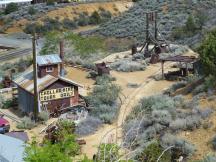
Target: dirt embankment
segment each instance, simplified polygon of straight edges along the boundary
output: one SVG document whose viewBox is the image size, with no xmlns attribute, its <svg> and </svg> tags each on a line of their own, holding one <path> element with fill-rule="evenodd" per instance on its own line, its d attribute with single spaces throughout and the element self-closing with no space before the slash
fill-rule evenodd
<svg viewBox="0 0 216 162">
<path fill-rule="evenodd" d="M 133 5 L 133 3 L 128 1 L 116 1 L 118 2 L 91 3 L 82 4 L 74 5 L 69 5 L 65 7 L 59 8 L 55 10 L 50 11 L 45 14 L 41 15 L 36 21 L 40 23 L 41 23 L 43 19 L 48 18 L 54 19 L 57 18 L 61 21 L 62 20 L 66 18 L 70 19 L 71 20 L 75 20 L 73 19 L 79 17 L 79 14 L 84 13 L 88 13 L 89 15 L 95 11 L 97 11 L 100 9 L 105 9 L 105 10 L 110 12 L 113 16 L 117 16 L 126 11 Z M 21 20 L 14 22 L 12 26 L 6 30 L 7 33 L 22 32 L 26 25 L 26 24 L 30 23 L 30 21 L 26 19 L 21 19 Z"/>
</svg>

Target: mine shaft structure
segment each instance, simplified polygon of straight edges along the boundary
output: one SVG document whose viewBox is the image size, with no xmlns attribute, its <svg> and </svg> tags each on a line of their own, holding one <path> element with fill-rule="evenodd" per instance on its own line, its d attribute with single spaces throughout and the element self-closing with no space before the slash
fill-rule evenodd
<svg viewBox="0 0 216 162">
<path fill-rule="evenodd" d="M 146 39 L 144 44 L 139 52 L 141 52 L 140 53 L 144 51 L 144 55 L 146 58 L 151 57 L 151 63 L 155 63 L 159 61 L 159 54 L 163 52 L 168 52 L 169 50 L 169 46 L 167 42 L 161 35 L 159 31 L 157 18 L 158 16 L 157 12 L 155 11 L 151 12 L 147 12 L 146 15 Z M 153 33 L 152 31 L 153 28 Z"/>
</svg>

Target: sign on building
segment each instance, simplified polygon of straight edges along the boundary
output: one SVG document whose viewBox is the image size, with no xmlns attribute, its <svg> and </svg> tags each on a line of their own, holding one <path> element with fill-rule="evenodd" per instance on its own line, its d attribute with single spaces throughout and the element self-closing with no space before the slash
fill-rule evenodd
<svg viewBox="0 0 216 162">
<path fill-rule="evenodd" d="M 47 90 L 41 91 L 39 97 L 41 102 L 46 101 L 55 100 L 59 99 L 66 98 L 74 96 L 74 88 L 72 87 L 63 87 L 65 88 L 60 88 Z"/>
</svg>

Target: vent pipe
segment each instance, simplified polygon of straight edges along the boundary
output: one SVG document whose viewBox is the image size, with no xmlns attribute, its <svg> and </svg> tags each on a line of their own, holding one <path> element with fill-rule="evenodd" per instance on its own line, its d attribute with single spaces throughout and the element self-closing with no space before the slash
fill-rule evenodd
<svg viewBox="0 0 216 162">
<path fill-rule="evenodd" d="M 65 72 L 64 74 L 64 42 L 62 39 L 60 42 L 60 57 L 62 61 L 62 63 L 60 65 L 60 76 L 64 76 Z"/>
</svg>

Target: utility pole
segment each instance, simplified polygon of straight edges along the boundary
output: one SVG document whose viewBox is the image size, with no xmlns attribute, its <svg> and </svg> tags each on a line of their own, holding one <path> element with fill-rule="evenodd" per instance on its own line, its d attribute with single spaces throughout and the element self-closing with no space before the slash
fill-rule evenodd
<svg viewBox="0 0 216 162">
<path fill-rule="evenodd" d="M 37 71 L 37 61 L 36 46 L 36 35 L 34 31 L 32 40 L 33 56 L 33 71 L 34 87 L 34 119 L 36 123 L 38 116 L 38 110 L 39 106 L 38 101 L 38 93 L 37 80 L 38 76 Z"/>
</svg>

